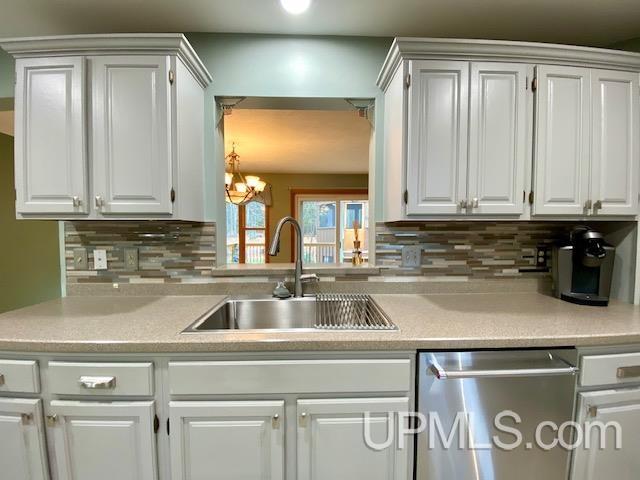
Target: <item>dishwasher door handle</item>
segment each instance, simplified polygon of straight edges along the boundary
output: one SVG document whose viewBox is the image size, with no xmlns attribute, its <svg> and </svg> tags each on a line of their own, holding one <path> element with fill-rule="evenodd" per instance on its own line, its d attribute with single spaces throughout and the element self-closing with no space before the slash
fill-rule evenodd
<svg viewBox="0 0 640 480">
<path fill-rule="evenodd" d="M 448 371 L 444 369 L 439 365 L 432 363 L 429 367 L 429 373 L 433 374 L 437 379 L 453 379 L 476 378 L 495 378 L 518 377 L 547 376 L 574 375 L 578 373 L 579 369 L 569 364 L 562 367 L 534 368 L 526 369 L 508 369 L 474 370 L 458 370 Z"/>
</svg>

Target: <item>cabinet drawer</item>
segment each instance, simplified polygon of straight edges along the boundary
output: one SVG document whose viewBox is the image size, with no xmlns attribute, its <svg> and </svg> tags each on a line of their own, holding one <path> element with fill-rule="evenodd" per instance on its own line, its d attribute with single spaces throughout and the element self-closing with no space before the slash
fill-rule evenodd
<svg viewBox="0 0 640 480">
<path fill-rule="evenodd" d="M 83 362 L 49 362 L 48 377 L 51 392 L 55 394 L 87 395 L 144 396 L 153 396 L 153 366 L 152 362 L 130 363 L 105 363 Z"/>
<path fill-rule="evenodd" d="M 591 355 L 586 355 L 582 357 L 582 366 L 580 376 L 580 385 L 585 387 L 589 386 L 640 383 L 640 353 L 625 353 L 623 354 Z"/>
<path fill-rule="evenodd" d="M 411 367 L 409 359 L 351 360 L 274 360 L 252 361 L 213 361 L 169 362 L 170 393 L 176 395 L 182 394 L 187 395 L 195 394 L 314 393 L 389 392 L 405 392 L 411 389 Z"/>
<path fill-rule="evenodd" d="M 0 359 L 0 392 L 35 393 L 39 393 L 40 389 L 38 361 L 26 360 L 16 360 Z"/>
</svg>

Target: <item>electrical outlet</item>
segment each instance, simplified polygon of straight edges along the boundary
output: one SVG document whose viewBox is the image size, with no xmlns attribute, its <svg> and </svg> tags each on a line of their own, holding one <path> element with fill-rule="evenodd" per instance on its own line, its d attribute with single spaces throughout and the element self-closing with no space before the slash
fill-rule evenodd
<svg viewBox="0 0 640 480">
<path fill-rule="evenodd" d="M 73 260 L 74 270 L 88 270 L 88 256 L 86 248 L 77 248 L 73 250 Z"/>
<path fill-rule="evenodd" d="M 132 271 L 137 271 L 139 268 L 139 257 L 137 248 L 125 248 L 124 251 L 124 260 L 125 270 Z"/>
<path fill-rule="evenodd" d="M 421 264 L 421 257 L 422 247 L 419 245 L 407 245 L 402 247 L 401 255 L 402 267 L 419 267 Z"/>
<path fill-rule="evenodd" d="M 108 268 L 107 257 L 107 251 L 104 249 L 96 249 L 93 251 L 94 263 L 94 270 L 105 270 Z"/>
<path fill-rule="evenodd" d="M 536 249 L 536 266 L 539 267 L 546 267 L 547 265 L 548 251 L 548 247 L 546 246 L 538 246 Z"/>
</svg>

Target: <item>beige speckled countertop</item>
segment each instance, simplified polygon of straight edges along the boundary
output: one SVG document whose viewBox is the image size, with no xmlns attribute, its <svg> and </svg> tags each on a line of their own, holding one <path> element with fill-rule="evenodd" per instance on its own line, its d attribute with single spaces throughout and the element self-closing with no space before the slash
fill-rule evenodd
<svg viewBox="0 0 640 480">
<path fill-rule="evenodd" d="M 607 308 L 589 307 L 573 305 L 540 293 L 485 293 L 479 294 L 373 295 L 375 299 L 401 330 L 394 332 L 285 332 L 259 333 L 236 331 L 196 334 L 180 334 L 182 330 L 225 297 L 219 296 L 104 297 L 71 297 L 52 301 L 0 315 L 0 350 L 40 352 L 116 352 L 139 353 L 254 351 L 348 350 L 394 350 L 577 346 L 640 343 L 640 308 L 620 303 L 613 303 Z"/>
</svg>

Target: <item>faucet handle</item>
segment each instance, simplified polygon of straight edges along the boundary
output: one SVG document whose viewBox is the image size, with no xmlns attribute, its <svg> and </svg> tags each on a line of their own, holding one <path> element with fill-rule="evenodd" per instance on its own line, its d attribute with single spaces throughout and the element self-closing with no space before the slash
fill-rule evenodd
<svg viewBox="0 0 640 480">
<path fill-rule="evenodd" d="M 302 283 L 317 282 L 320 280 L 320 279 L 318 275 L 314 273 L 309 273 L 311 274 L 303 274 L 300 276 L 300 280 Z"/>
</svg>

